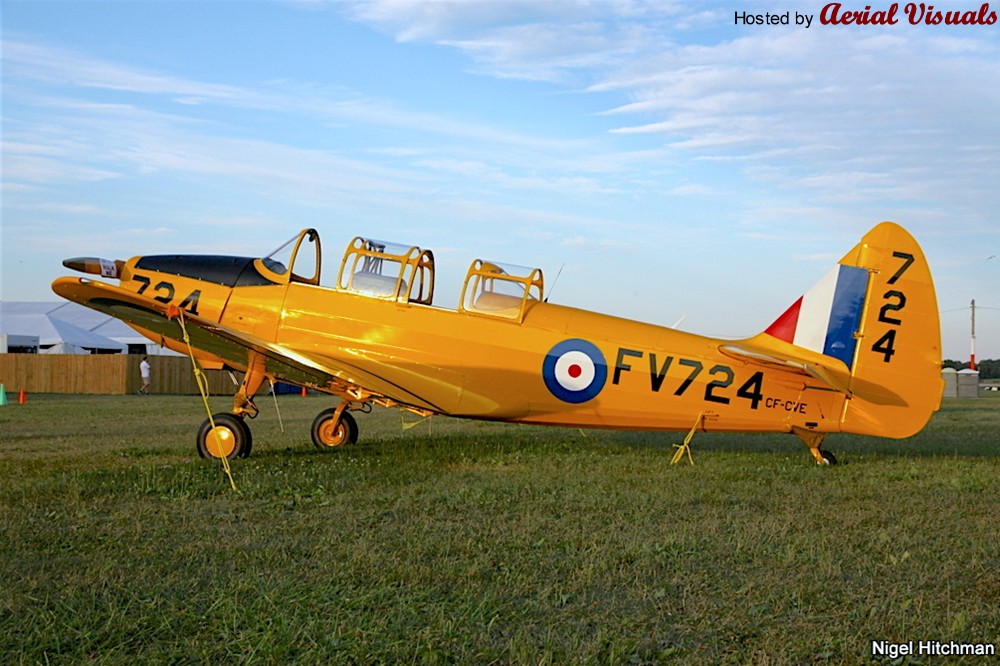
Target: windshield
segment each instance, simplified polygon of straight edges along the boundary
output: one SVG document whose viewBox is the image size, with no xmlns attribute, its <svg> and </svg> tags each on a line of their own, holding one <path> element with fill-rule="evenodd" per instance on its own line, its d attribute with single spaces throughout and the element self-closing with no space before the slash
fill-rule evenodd
<svg viewBox="0 0 1000 666">
<path fill-rule="evenodd" d="M 306 229 L 301 232 L 261 260 L 264 266 L 278 276 L 289 275 L 289 281 L 318 285 L 320 276 L 321 251 L 318 233 L 313 229 Z"/>
<path fill-rule="evenodd" d="M 277 274 L 282 275 L 286 273 L 291 260 L 291 255 L 299 238 L 299 234 L 297 234 L 261 260 L 267 268 Z"/>
</svg>

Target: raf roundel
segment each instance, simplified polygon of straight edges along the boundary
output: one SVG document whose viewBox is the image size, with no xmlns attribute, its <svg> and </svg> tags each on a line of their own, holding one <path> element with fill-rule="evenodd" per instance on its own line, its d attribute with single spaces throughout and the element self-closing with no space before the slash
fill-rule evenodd
<svg viewBox="0 0 1000 666">
<path fill-rule="evenodd" d="M 558 343 L 547 354 L 542 365 L 542 374 L 546 387 L 556 397 L 565 402 L 577 404 L 591 400 L 598 395 L 605 385 L 608 373 L 606 361 L 602 353 L 594 344 L 582 339 L 570 339 Z"/>
</svg>

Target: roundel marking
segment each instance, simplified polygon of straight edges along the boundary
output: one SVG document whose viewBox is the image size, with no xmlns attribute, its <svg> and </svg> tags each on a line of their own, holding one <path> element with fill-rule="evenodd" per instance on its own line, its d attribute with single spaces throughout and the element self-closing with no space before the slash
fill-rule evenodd
<svg viewBox="0 0 1000 666">
<path fill-rule="evenodd" d="M 583 339 L 568 339 L 557 344 L 546 354 L 542 367 L 542 375 L 546 386 L 553 395 L 564 402 L 579 404 L 590 400 L 597 396 L 605 385 L 608 372 L 605 357 L 595 345 Z"/>
</svg>

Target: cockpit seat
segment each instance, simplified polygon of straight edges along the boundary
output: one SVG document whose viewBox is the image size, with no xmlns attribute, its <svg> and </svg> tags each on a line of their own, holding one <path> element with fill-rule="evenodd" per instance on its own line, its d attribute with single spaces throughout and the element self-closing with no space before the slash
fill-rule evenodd
<svg viewBox="0 0 1000 666">
<path fill-rule="evenodd" d="M 353 276 L 349 288 L 352 291 L 371 296 L 396 297 L 397 277 L 382 275 L 366 271 L 358 271 Z M 402 280 L 400 287 L 400 293 L 406 294 L 407 289 L 406 281 Z"/>
<path fill-rule="evenodd" d="M 490 291 L 485 291 L 479 295 L 474 304 L 474 308 L 480 311 L 494 312 L 511 309 L 519 310 L 522 301 L 521 297 L 514 296 Z"/>
</svg>

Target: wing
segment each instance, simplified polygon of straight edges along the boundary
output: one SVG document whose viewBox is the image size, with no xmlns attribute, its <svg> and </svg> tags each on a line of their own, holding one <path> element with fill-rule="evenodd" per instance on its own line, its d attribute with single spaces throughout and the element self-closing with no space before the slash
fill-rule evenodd
<svg viewBox="0 0 1000 666">
<path fill-rule="evenodd" d="M 234 367 L 244 368 L 249 365 L 251 355 L 256 354 L 263 358 L 265 372 L 283 381 L 341 393 L 361 389 L 367 393 L 406 405 L 441 412 L 441 408 L 388 378 L 376 362 L 368 362 L 368 369 L 326 357 L 318 358 L 228 327 L 185 311 L 184 318 L 191 346 L 200 352 L 209 354 Z M 183 344 L 183 332 L 179 321 L 168 317 L 168 305 L 115 286 L 82 278 L 64 277 L 53 282 L 52 288 L 60 296 L 119 319 L 152 334 Z"/>
</svg>

